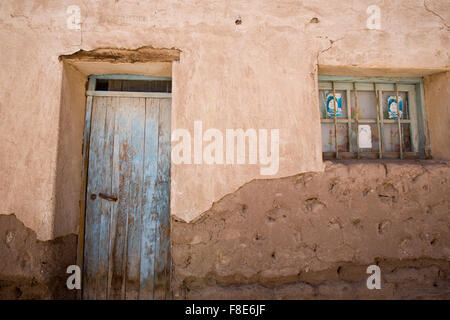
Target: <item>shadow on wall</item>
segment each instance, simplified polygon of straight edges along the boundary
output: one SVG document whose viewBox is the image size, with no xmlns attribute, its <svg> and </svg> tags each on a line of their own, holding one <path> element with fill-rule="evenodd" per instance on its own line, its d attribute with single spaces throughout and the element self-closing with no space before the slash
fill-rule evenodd
<svg viewBox="0 0 450 320">
<path fill-rule="evenodd" d="M 80 196 L 82 161 L 82 148 L 85 107 L 85 93 L 86 77 L 69 64 L 63 62 L 63 67 L 58 142 L 56 178 L 55 185 L 55 214 L 53 228 L 53 240 L 47 241 L 38 240 L 35 232 L 25 226 L 14 214 L 8 215 L 0 215 L 0 257 L 3 261 L 0 265 L 0 299 L 75 299 L 77 295 L 76 290 L 71 291 L 66 288 L 67 277 L 66 268 L 77 263 L 77 232 L 80 215 Z"/>
<path fill-rule="evenodd" d="M 82 149 L 86 99 L 85 92 L 88 78 L 68 63 L 63 62 L 63 70 L 61 92 L 61 105 L 60 109 L 56 176 L 55 187 L 55 213 L 53 229 L 53 236 L 56 237 L 78 232 L 78 227 L 80 219 L 80 201 L 82 178 Z"/>
<path fill-rule="evenodd" d="M 76 263 L 76 252 L 77 236 L 72 234 L 49 241 L 43 241 L 37 240 L 36 233 L 27 227 L 12 214 L 10 215 L 0 215 L 0 256 L 2 260 L 0 267 L 0 299 L 76 299 L 77 290 L 68 290 L 66 286 L 67 275 L 66 266 Z"/>
</svg>

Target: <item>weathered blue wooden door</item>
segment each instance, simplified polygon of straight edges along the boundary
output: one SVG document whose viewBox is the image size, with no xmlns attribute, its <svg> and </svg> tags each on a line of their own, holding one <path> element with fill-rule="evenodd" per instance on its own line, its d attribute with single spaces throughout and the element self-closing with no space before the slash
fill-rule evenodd
<svg viewBox="0 0 450 320">
<path fill-rule="evenodd" d="M 82 297 L 86 299 L 166 299 L 170 286 L 170 233 L 169 210 L 170 176 L 170 117 L 171 99 L 167 98 L 101 97 L 95 96 L 92 103 L 87 182 Z"/>
</svg>

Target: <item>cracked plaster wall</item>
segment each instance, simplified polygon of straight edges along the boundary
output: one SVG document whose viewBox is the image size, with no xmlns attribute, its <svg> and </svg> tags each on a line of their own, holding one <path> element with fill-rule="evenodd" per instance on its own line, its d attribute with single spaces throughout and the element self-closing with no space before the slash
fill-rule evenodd
<svg viewBox="0 0 450 320">
<path fill-rule="evenodd" d="M 0 297 L 19 298 L 68 297 L 63 285 L 66 266 L 75 261 L 76 237 L 72 235 L 45 242 L 58 236 L 78 232 L 78 167 L 81 162 L 81 143 L 82 109 L 70 110 L 63 98 L 65 81 L 77 82 L 70 94 L 81 94 L 83 82 L 90 70 L 110 70 L 108 66 L 91 61 L 79 66 L 79 70 L 63 75 L 63 63 L 57 57 L 100 48 L 176 48 L 182 53 L 172 68 L 173 84 L 172 127 L 192 130 L 193 120 L 202 120 L 204 128 L 280 128 L 280 170 L 273 180 L 260 176 L 258 166 L 172 166 L 171 211 L 173 218 L 173 289 L 175 298 L 224 297 L 311 298 L 362 297 L 389 298 L 449 297 L 448 164 L 428 162 L 421 164 L 327 164 L 324 172 L 321 158 L 317 84 L 317 73 L 381 76 L 424 76 L 449 70 L 449 2 L 444 0 L 366 1 L 287 1 L 199 1 L 53 0 L 6 0 L 0 2 L 0 78 L 4 88 L 0 92 L 0 195 L 0 256 L 7 261 L 0 270 Z M 428 77 L 427 109 L 429 113 L 432 142 L 440 146 L 442 151 L 431 150 L 437 158 L 448 159 L 448 140 L 439 128 L 448 133 L 448 114 L 440 112 L 448 99 L 436 99 L 439 92 L 448 92 L 448 72 Z M 382 266 L 384 290 L 369 292 L 365 288 L 365 268 L 374 262 Z M 381 8 L 381 30 L 368 30 L 366 8 L 375 3 Z M 67 29 L 67 7 L 78 5 L 81 12 L 81 30 Z M 139 73 L 141 65 L 134 61 L 122 61 L 122 69 Z M 152 72 L 167 73 L 171 68 L 159 64 Z M 63 130 L 72 132 L 68 140 L 60 139 Z M 241 16 L 243 24 L 235 25 L 236 16 Z M 57 199 L 58 190 L 65 192 L 65 196 Z M 82 98 L 76 98 L 76 105 L 83 105 Z"/>
<path fill-rule="evenodd" d="M 0 300 L 5 299 L 75 299 L 77 295 L 77 290 L 68 290 L 66 286 L 67 277 L 66 268 L 70 265 L 76 264 L 77 237 L 73 234 L 47 241 L 38 240 L 34 231 L 28 228 L 14 215 L 0 215 L 0 255 L 2 262 L 0 266 Z"/>
<path fill-rule="evenodd" d="M 254 180 L 220 200 L 195 223 L 185 223 L 173 219 L 172 241 L 173 271 L 172 288 L 175 299 L 391 299 L 450 299 L 450 167 L 448 162 L 427 161 L 402 163 L 393 161 L 376 162 L 327 162 L 323 173 L 306 173 L 275 180 Z M 381 290 L 368 290 L 366 268 L 373 264 L 379 265 L 381 270 Z"/>
<path fill-rule="evenodd" d="M 173 85 L 172 127 L 192 130 L 193 120 L 202 120 L 204 128 L 216 128 L 223 131 L 227 128 L 280 128 L 280 171 L 272 178 L 289 176 L 304 172 L 322 170 L 317 89 L 318 64 L 324 70 L 332 71 L 344 66 L 339 72 L 347 73 L 356 71 L 371 74 L 420 76 L 448 69 L 449 51 L 448 23 L 450 12 L 448 1 L 411 0 L 398 2 L 380 1 L 382 30 L 367 30 L 366 25 L 366 9 L 374 1 L 234 1 L 228 2 L 216 1 L 200 3 L 193 1 L 129 1 L 97 0 L 43 1 L 7 0 L 0 3 L 0 57 L 1 79 L 5 89 L 0 91 L 0 135 L 3 139 L 0 149 L 1 201 L 0 214 L 14 214 L 42 240 L 53 239 L 56 235 L 78 232 L 78 218 L 55 219 L 55 209 L 64 212 L 64 203 L 58 203 L 56 197 L 58 182 L 76 183 L 76 170 L 62 170 L 71 174 L 57 179 L 59 150 L 79 150 L 73 157 L 81 156 L 81 143 L 65 148 L 59 145 L 60 120 L 63 64 L 57 57 L 83 50 L 87 51 L 104 47 L 133 49 L 148 46 L 155 48 L 175 48 L 181 51 L 180 61 L 172 64 Z M 255 178 L 261 178 L 258 166 L 182 165 L 171 167 L 171 214 L 178 219 L 191 221 L 210 208 L 212 203 Z M 68 5 L 79 5 L 81 16 L 81 31 L 67 28 Z M 79 201 L 74 191 L 68 206 L 75 207 Z M 59 222 L 67 223 L 58 234 L 54 225 Z M 242 16 L 242 24 L 235 25 L 236 16 Z"/>
</svg>

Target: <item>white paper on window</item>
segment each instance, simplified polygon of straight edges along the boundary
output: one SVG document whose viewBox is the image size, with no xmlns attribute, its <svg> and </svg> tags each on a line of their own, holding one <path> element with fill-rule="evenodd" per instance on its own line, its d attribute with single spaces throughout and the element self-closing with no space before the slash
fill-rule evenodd
<svg viewBox="0 0 450 320">
<path fill-rule="evenodd" d="M 372 148 L 372 140 L 371 129 L 370 125 L 360 125 L 358 126 L 359 144 L 359 148 Z"/>
</svg>

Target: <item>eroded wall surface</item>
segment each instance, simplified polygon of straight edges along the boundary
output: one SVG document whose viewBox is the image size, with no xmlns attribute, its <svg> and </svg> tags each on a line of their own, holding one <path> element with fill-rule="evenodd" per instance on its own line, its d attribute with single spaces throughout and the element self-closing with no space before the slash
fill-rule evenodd
<svg viewBox="0 0 450 320">
<path fill-rule="evenodd" d="M 450 298 L 450 167 L 448 162 L 407 162 L 361 163 L 355 162 L 327 163 L 324 173 L 305 173 L 282 179 L 252 181 L 218 202 L 195 223 L 173 222 L 173 273 L 172 286 L 175 299 L 383 299 Z M 366 284 L 369 275 L 365 272 L 369 265 L 378 265 L 381 270 L 381 290 L 368 290 Z"/>
<path fill-rule="evenodd" d="M 43 241 L 65 234 L 78 232 L 78 216 L 63 220 L 54 216 L 57 209 L 64 213 L 64 202 L 58 204 L 57 195 L 59 183 L 76 184 L 78 180 L 72 176 L 77 172 L 63 167 L 74 165 L 78 160 L 58 164 L 59 159 L 82 156 L 77 153 L 63 156 L 58 150 L 70 152 L 81 149 L 81 140 L 74 146 L 61 146 L 60 141 L 73 143 L 73 139 L 60 139 L 61 124 L 69 118 L 62 106 L 63 66 L 58 57 L 82 50 L 92 50 L 102 47 L 135 49 L 145 46 L 157 48 L 175 48 L 181 50 L 181 59 L 173 65 L 173 100 L 172 129 L 183 128 L 192 131 L 194 120 L 202 120 L 204 128 L 280 129 L 280 168 L 274 178 L 294 175 L 303 172 L 322 170 L 317 89 L 317 64 L 325 66 L 343 66 L 386 71 L 399 69 L 403 75 L 419 76 L 448 69 L 448 31 L 450 10 L 447 1 L 417 0 L 381 3 L 381 30 L 369 30 L 365 24 L 369 15 L 365 12 L 372 1 L 275 1 L 263 0 L 220 2 L 174 1 L 117 1 L 109 0 L 87 1 L 7 0 L 0 3 L 0 61 L 2 89 L 0 93 L 0 135 L 3 141 L 0 145 L 1 195 L 0 214 L 14 214 Z M 260 175 L 259 166 L 251 165 L 228 166 L 220 165 L 172 165 L 171 214 L 184 221 L 192 221 L 218 200 L 255 178 L 269 178 Z M 72 5 L 78 6 L 80 14 L 80 29 L 72 28 L 76 20 Z M 71 199 L 66 214 L 75 214 L 74 206 L 80 199 Z M 75 195 L 74 188 L 67 186 L 68 198 Z M 242 21 L 238 26 L 234 23 L 239 15 Z M 54 225 L 67 220 L 63 228 Z M 63 172 L 69 176 L 58 177 Z"/>
<path fill-rule="evenodd" d="M 85 78 L 93 70 L 112 70 L 105 63 L 82 64 L 77 71 L 64 66 L 59 56 L 103 48 L 173 48 L 181 52 L 179 61 L 173 63 L 172 129 L 183 128 L 193 133 L 193 121 L 201 119 L 204 129 L 280 129 L 280 165 L 276 176 L 261 176 L 259 165 L 171 165 L 171 214 L 173 218 L 173 293 L 175 298 L 390 298 L 449 298 L 449 163 L 427 162 L 382 163 L 372 162 L 327 164 L 325 169 L 322 161 L 317 86 L 318 65 L 323 72 L 350 75 L 429 77 L 425 84 L 426 105 L 432 140 L 432 154 L 437 158 L 449 160 L 448 127 L 448 80 L 449 60 L 449 31 L 450 7 L 445 0 L 384 1 L 380 3 L 381 25 L 379 30 L 368 30 L 366 9 L 373 1 L 281 1 L 263 0 L 215 2 L 184 1 L 44 0 L 8 0 L 0 2 L 0 78 L 2 85 L 0 92 L 0 256 L 4 263 L 0 267 L 0 297 L 15 298 L 75 297 L 65 288 L 66 268 L 75 261 L 79 217 L 82 132 Z M 365 288 L 366 266 L 376 263 L 382 268 L 383 291 L 369 291 Z M 73 9 L 77 5 L 80 15 L 80 29 L 73 28 Z M 120 70 L 140 70 L 140 65 L 127 61 Z M 170 68 L 161 64 L 158 74 L 166 74 Z M 239 15 L 243 23 L 234 24 Z"/>
<path fill-rule="evenodd" d="M 0 265 L 0 299 L 75 299 L 77 295 L 77 290 L 67 290 L 66 283 L 68 275 L 65 271 L 69 265 L 76 265 L 77 236 L 69 235 L 48 241 L 42 241 L 38 240 L 34 231 L 28 228 L 13 215 L 0 215 L 0 256 L 2 261 Z"/>
<path fill-rule="evenodd" d="M 450 163 L 437 161 L 407 162 L 344 162 L 339 163 L 326 162 L 324 173 L 305 173 L 285 178 L 252 181 L 219 201 L 194 224 L 172 220 L 172 296 L 176 299 L 378 299 L 450 299 L 450 219 Z M 66 267 L 76 263 L 77 236 L 71 235 L 48 241 L 38 241 L 33 231 L 26 227 L 13 215 L 1 215 L 0 220 L 0 256 L 7 262 L 0 265 L 0 298 L 19 299 L 77 298 L 77 292 L 66 289 Z M 369 290 L 366 286 L 368 265 L 377 264 L 381 270 L 381 290 Z"/>
</svg>

